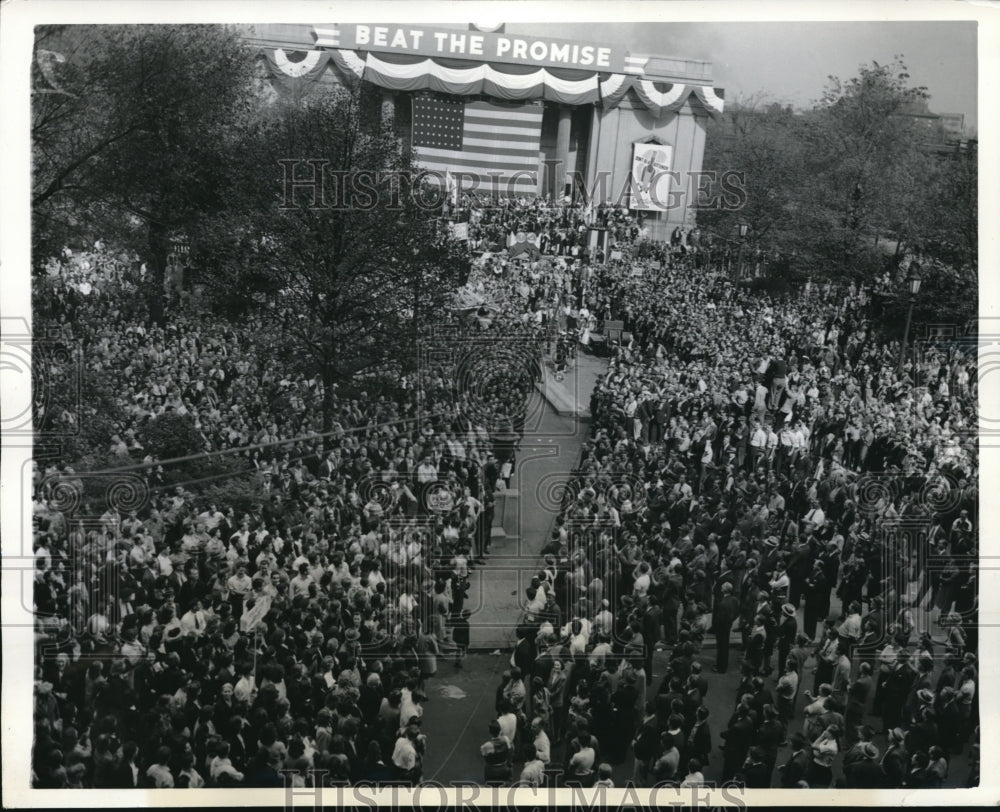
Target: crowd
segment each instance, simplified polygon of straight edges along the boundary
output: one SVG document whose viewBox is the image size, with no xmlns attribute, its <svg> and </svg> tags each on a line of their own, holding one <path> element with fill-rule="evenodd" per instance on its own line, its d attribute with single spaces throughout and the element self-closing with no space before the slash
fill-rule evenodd
<svg viewBox="0 0 1000 812">
<path fill-rule="evenodd" d="M 742 289 L 714 275 L 636 261 L 630 274 L 617 267 L 597 268 L 577 295 L 577 306 L 624 323 L 626 332 L 592 398 L 593 431 L 538 570 L 525 594 L 526 617 L 497 698 L 497 728 L 482 747 L 487 779 L 537 784 L 553 768 L 560 779 L 594 786 L 632 755 L 635 785 L 737 781 L 749 787 L 929 787 L 978 782 L 978 689 L 976 619 L 977 512 L 976 357 L 949 346 L 929 347 L 897 375 L 898 344 L 886 343 L 868 319 L 868 294 L 860 288 L 818 290 L 778 300 Z M 712 719 L 704 698 L 718 680 L 701 673 L 704 641 L 713 641 L 716 674 L 738 666 L 740 679 L 727 716 Z M 971 742 L 968 775 L 949 770 L 950 760 Z M 654 652 L 667 649 L 665 672 L 653 674 Z M 743 657 L 731 662 L 734 633 Z"/>
<path fill-rule="evenodd" d="M 624 207 L 603 203 L 595 207 L 582 202 L 558 201 L 541 197 L 528 199 L 508 198 L 501 201 L 491 201 L 476 195 L 465 194 L 447 214 L 452 221 L 465 224 L 472 251 L 498 252 L 509 251 L 513 256 L 515 244 L 518 252 L 532 245 L 535 254 L 568 257 L 583 263 L 604 261 L 606 252 L 603 243 L 592 255 L 590 243 L 590 230 L 595 228 L 606 232 L 608 245 L 627 245 L 648 238 L 649 233 L 642 220 L 642 212 L 632 213 Z"/>
<path fill-rule="evenodd" d="M 36 618 L 34 781 L 37 787 L 169 787 L 284 786 L 284 771 L 298 784 L 370 781 L 420 782 L 427 741 L 421 730 L 426 688 L 445 656 L 460 668 L 469 643 L 468 576 L 489 554 L 495 492 L 510 487 L 540 355 L 568 334 L 586 347 L 613 320 L 625 331 L 592 397 L 593 432 L 524 598 L 525 611 L 482 750 L 485 781 L 536 785 L 555 779 L 610 787 L 613 768 L 631 760 L 636 785 L 737 780 L 749 786 L 918 787 L 976 783 L 978 714 L 976 603 L 977 511 L 976 360 L 949 346 L 930 348 L 896 375 L 897 345 L 885 342 L 869 319 L 867 291 L 853 287 L 773 300 L 699 269 L 677 246 L 641 251 L 641 226 L 617 210 L 598 210 L 623 256 L 610 262 L 583 249 L 584 210 L 541 203 L 467 209 L 475 268 L 435 333 L 443 345 L 387 394 L 359 391 L 335 396 L 333 430 L 324 436 L 322 387 L 263 351 L 264 325 L 180 309 L 155 326 L 126 278 L 110 278 L 97 297 L 59 279 L 36 291 L 35 319 L 105 381 L 118 420 L 104 454 L 124 466 L 144 462 L 146 501 L 94 506 L 64 496 L 82 477 L 64 461 L 40 464 L 35 479 Z M 233 455 L 253 474 L 255 501 L 245 509 L 206 500 L 199 482 L 172 482 L 142 446 L 145 428 L 164 415 L 189 416 L 207 453 Z M 705 699 L 719 679 L 705 673 L 704 642 L 713 642 L 716 672 L 741 671 L 730 719 L 713 718 Z M 969 776 L 949 773 L 949 761 L 971 742 Z M 48 416 L 57 426 L 88 417 L 68 412 Z M 654 675 L 654 653 L 665 648 L 668 666 Z"/>
<path fill-rule="evenodd" d="M 325 771 L 325 781 L 419 781 L 426 742 L 420 731 L 425 687 L 443 655 L 460 665 L 469 641 L 468 576 L 489 554 L 494 492 L 509 486 L 531 379 L 504 374 L 480 377 L 456 388 L 469 342 L 531 342 L 519 295 L 494 296 L 486 324 L 457 312 L 438 317 L 440 347 L 386 395 L 361 392 L 333 396 L 332 430 L 323 435 L 323 391 L 318 381 L 285 368 L 265 347 L 268 330 L 251 318 L 238 323 L 190 309 L 170 310 L 162 327 L 152 322 L 129 280 L 104 279 L 99 297 L 79 290 L 72 275 L 57 273 L 35 291 L 35 323 L 71 360 L 45 369 L 49 385 L 59 387 L 83 361 L 100 390 L 82 405 L 35 415 L 54 431 L 73 431 L 87 420 L 111 419 L 108 446 L 90 455 L 145 481 L 121 499 L 111 487 L 100 505 L 88 501 L 85 472 L 62 460 L 40 462 L 34 479 L 36 656 L 33 772 L 35 787 L 75 788 L 285 786 L 281 771 L 291 771 L 298 786 L 313 781 L 311 770 Z M 239 459 L 238 470 L 252 482 L 253 503 L 240 508 L 206 498 L 203 482 L 177 481 L 141 444 L 150 425 L 168 416 L 187 418 L 200 440 L 199 452 Z"/>
</svg>

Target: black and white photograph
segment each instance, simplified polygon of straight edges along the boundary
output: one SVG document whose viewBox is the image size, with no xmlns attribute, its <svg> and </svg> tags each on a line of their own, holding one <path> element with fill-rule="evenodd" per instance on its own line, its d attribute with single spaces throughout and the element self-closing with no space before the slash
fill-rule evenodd
<svg viewBox="0 0 1000 812">
<path fill-rule="evenodd" d="M 128 3 L 111 16 L 45 0 L 11 7 L 4 39 L 3 336 L 3 805 L 435 805 L 583 804 L 588 810 L 661 805 L 844 804 L 998 802 L 995 613 L 988 460 L 996 461 L 994 293 L 978 262 L 998 259 L 978 221 L 996 222 L 996 146 L 987 147 L 981 174 L 979 129 L 991 136 L 1000 9 L 957 4 L 739 3 L 537 4 L 331 5 L 184 4 Z"/>
</svg>

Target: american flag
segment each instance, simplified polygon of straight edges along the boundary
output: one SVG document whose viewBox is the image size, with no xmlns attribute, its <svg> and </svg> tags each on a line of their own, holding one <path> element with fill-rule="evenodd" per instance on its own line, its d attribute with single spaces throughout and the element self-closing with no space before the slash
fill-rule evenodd
<svg viewBox="0 0 1000 812">
<path fill-rule="evenodd" d="M 537 193 L 540 142 L 543 107 L 541 103 L 504 104 L 485 101 L 466 102 L 459 98 L 439 95 L 427 95 L 414 97 L 412 141 L 420 167 L 444 174 L 449 171 L 479 174 L 479 193 L 491 194 L 496 183 L 498 193 L 530 196 Z M 463 177 L 462 188 L 468 191 L 471 181 Z M 492 176 L 500 177 L 494 183 Z"/>
</svg>

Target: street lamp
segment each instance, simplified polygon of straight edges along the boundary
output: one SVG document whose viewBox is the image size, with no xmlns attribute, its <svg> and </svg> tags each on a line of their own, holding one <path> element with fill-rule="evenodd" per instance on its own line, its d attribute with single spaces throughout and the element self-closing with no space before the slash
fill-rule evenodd
<svg viewBox="0 0 1000 812">
<path fill-rule="evenodd" d="M 921 285 L 921 267 L 918 262 L 912 261 L 909 266 L 906 280 L 909 293 L 909 303 L 903 338 L 898 365 L 897 374 L 901 376 L 903 371 L 904 361 L 906 353 L 906 348 L 911 322 L 914 304 Z"/>
</svg>

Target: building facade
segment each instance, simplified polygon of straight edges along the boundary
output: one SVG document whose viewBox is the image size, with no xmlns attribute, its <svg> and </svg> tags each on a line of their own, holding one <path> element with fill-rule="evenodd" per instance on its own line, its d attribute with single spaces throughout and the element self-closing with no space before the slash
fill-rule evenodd
<svg viewBox="0 0 1000 812">
<path fill-rule="evenodd" d="M 335 25 L 259 24 L 239 26 L 240 35 L 261 54 L 262 76 L 282 94 L 298 97 L 325 85 L 339 84 L 359 90 L 374 119 L 392 126 L 404 149 L 415 148 L 419 163 L 422 154 L 414 122 L 414 97 L 436 93 L 457 99 L 490 101 L 516 109 L 525 104 L 542 107 L 538 132 L 529 143 L 533 177 L 517 187 L 518 193 L 582 199 L 642 209 L 652 239 L 666 239 L 676 225 L 694 225 L 693 193 L 702 164 L 707 120 L 723 111 L 723 92 L 712 85 L 711 63 L 675 57 L 633 54 L 602 44 L 420 25 L 353 24 Z"/>
</svg>

